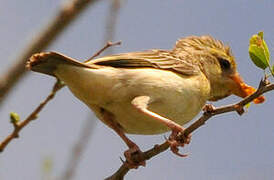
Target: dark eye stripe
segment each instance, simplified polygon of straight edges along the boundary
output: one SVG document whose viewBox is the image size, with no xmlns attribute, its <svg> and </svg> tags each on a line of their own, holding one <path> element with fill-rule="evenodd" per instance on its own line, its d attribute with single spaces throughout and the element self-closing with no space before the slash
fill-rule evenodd
<svg viewBox="0 0 274 180">
<path fill-rule="evenodd" d="M 225 59 L 220 58 L 218 59 L 220 64 L 220 65 L 222 69 L 226 70 L 230 69 L 231 65 L 229 61 Z"/>
</svg>

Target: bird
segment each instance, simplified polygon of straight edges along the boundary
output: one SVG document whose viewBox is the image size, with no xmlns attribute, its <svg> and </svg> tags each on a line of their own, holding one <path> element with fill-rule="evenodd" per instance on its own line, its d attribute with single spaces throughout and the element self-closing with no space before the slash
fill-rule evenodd
<svg viewBox="0 0 274 180">
<path fill-rule="evenodd" d="M 202 109 L 207 101 L 217 101 L 233 94 L 242 98 L 245 98 L 257 90 L 246 84 L 242 79 L 237 70 L 236 61 L 229 46 L 209 35 L 202 36 L 190 36 L 179 39 L 171 50 L 152 49 L 148 50 L 110 55 L 82 62 L 76 60 L 56 52 L 43 52 L 32 55 L 26 63 L 26 68 L 33 71 L 53 76 L 63 82 L 77 98 L 83 102 L 94 112 L 98 119 L 111 128 L 119 135 L 129 148 L 125 153 L 126 159 L 132 167 L 136 167 L 131 159 L 131 153 L 141 152 L 138 146 L 125 135 L 132 134 L 151 135 L 164 133 L 171 130 L 170 142 L 176 141 L 175 136 L 179 133 L 184 131 L 183 125 L 192 120 Z M 185 156 L 178 153 L 177 146 L 184 146 L 178 142 L 172 150 L 175 154 Z M 260 96 L 253 101 L 257 104 L 264 102 L 264 97 Z M 185 143 L 189 143 L 189 138 L 188 136 Z"/>
</svg>

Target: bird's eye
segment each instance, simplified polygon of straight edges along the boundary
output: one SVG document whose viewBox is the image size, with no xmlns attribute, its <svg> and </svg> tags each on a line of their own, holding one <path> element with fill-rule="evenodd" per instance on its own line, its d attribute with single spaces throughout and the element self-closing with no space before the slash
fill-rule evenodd
<svg viewBox="0 0 274 180">
<path fill-rule="evenodd" d="M 220 58 L 218 59 L 222 69 L 226 70 L 230 69 L 231 65 L 229 61 L 225 59 Z"/>
</svg>

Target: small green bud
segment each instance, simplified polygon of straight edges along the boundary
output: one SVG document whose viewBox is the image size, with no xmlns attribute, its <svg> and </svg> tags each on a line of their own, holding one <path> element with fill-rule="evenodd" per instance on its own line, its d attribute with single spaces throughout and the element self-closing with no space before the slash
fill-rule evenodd
<svg viewBox="0 0 274 180">
<path fill-rule="evenodd" d="M 263 39 L 263 31 L 260 31 L 258 34 L 258 36 L 262 37 L 260 38 Z"/>
<path fill-rule="evenodd" d="M 244 106 L 246 111 L 248 111 L 249 107 L 250 107 L 251 103 L 249 103 Z"/>
<path fill-rule="evenodd" d="M 45 157 L 43 161 L 42 168 L 43 172 L 46 174 L 50 174 L 52 172 L 53 168 L 53 161 L 52 157 L 48 157 L 50 156 L 46 157 Z"/>
<path fill-rule="evenodd" d="M 12 124 L 16 124 L 20 121 L 20 117 L 17 113 L 13 112 L 10 112 L 10 121 Z"/>
<path fill-rule="evenodd" d="M 263 32 L 259 32 L 258 34 L 254 35 L 250 38 L 249 50 L 249 54 L 251 59 L 256 66 L 262 69 L 267 69 L 265 68 L 269 67 L 269 50 L 267 45 L 263 38 Z"/>
</svg>

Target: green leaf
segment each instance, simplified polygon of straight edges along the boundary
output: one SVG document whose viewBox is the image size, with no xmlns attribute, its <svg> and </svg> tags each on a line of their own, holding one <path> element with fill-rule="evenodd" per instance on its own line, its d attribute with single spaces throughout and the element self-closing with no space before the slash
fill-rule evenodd
<svg viewBox="0 0 274 180">
<path fill-rule="evenodd" d="M 273 64 L 271 71 L 272 69 L 272 74 L 274 74 L 274 66 Z"/>
<path fill-rule="evenodd" d="M 249 54 L 251 59 L 256 66 L 264 70 L 265 69 L 268 67 L 267 61 L 266 61 L 264 52 L 259 47 L 255 45 L 250 45 L 249 48 Z"/>
<path fill-rule="evenodd" d="M 10 122 L 13 124 L 15 124 L 19 122 L 20 120 L 20 116 L 16 113 L 15 112 L 11 112 L 10 115 Z"/>
<path fill-rule="evenodd" d="M 267 45 L 263 38 L 263 32 L 259 32 L 257 35 L 253 35 L 250 39 L 249 50 L 249 54 L 251 59 L 256 66 L 262 69 L 267 69 L 265 68 L 269 67 L 269 50 Z"/>
</svg>

